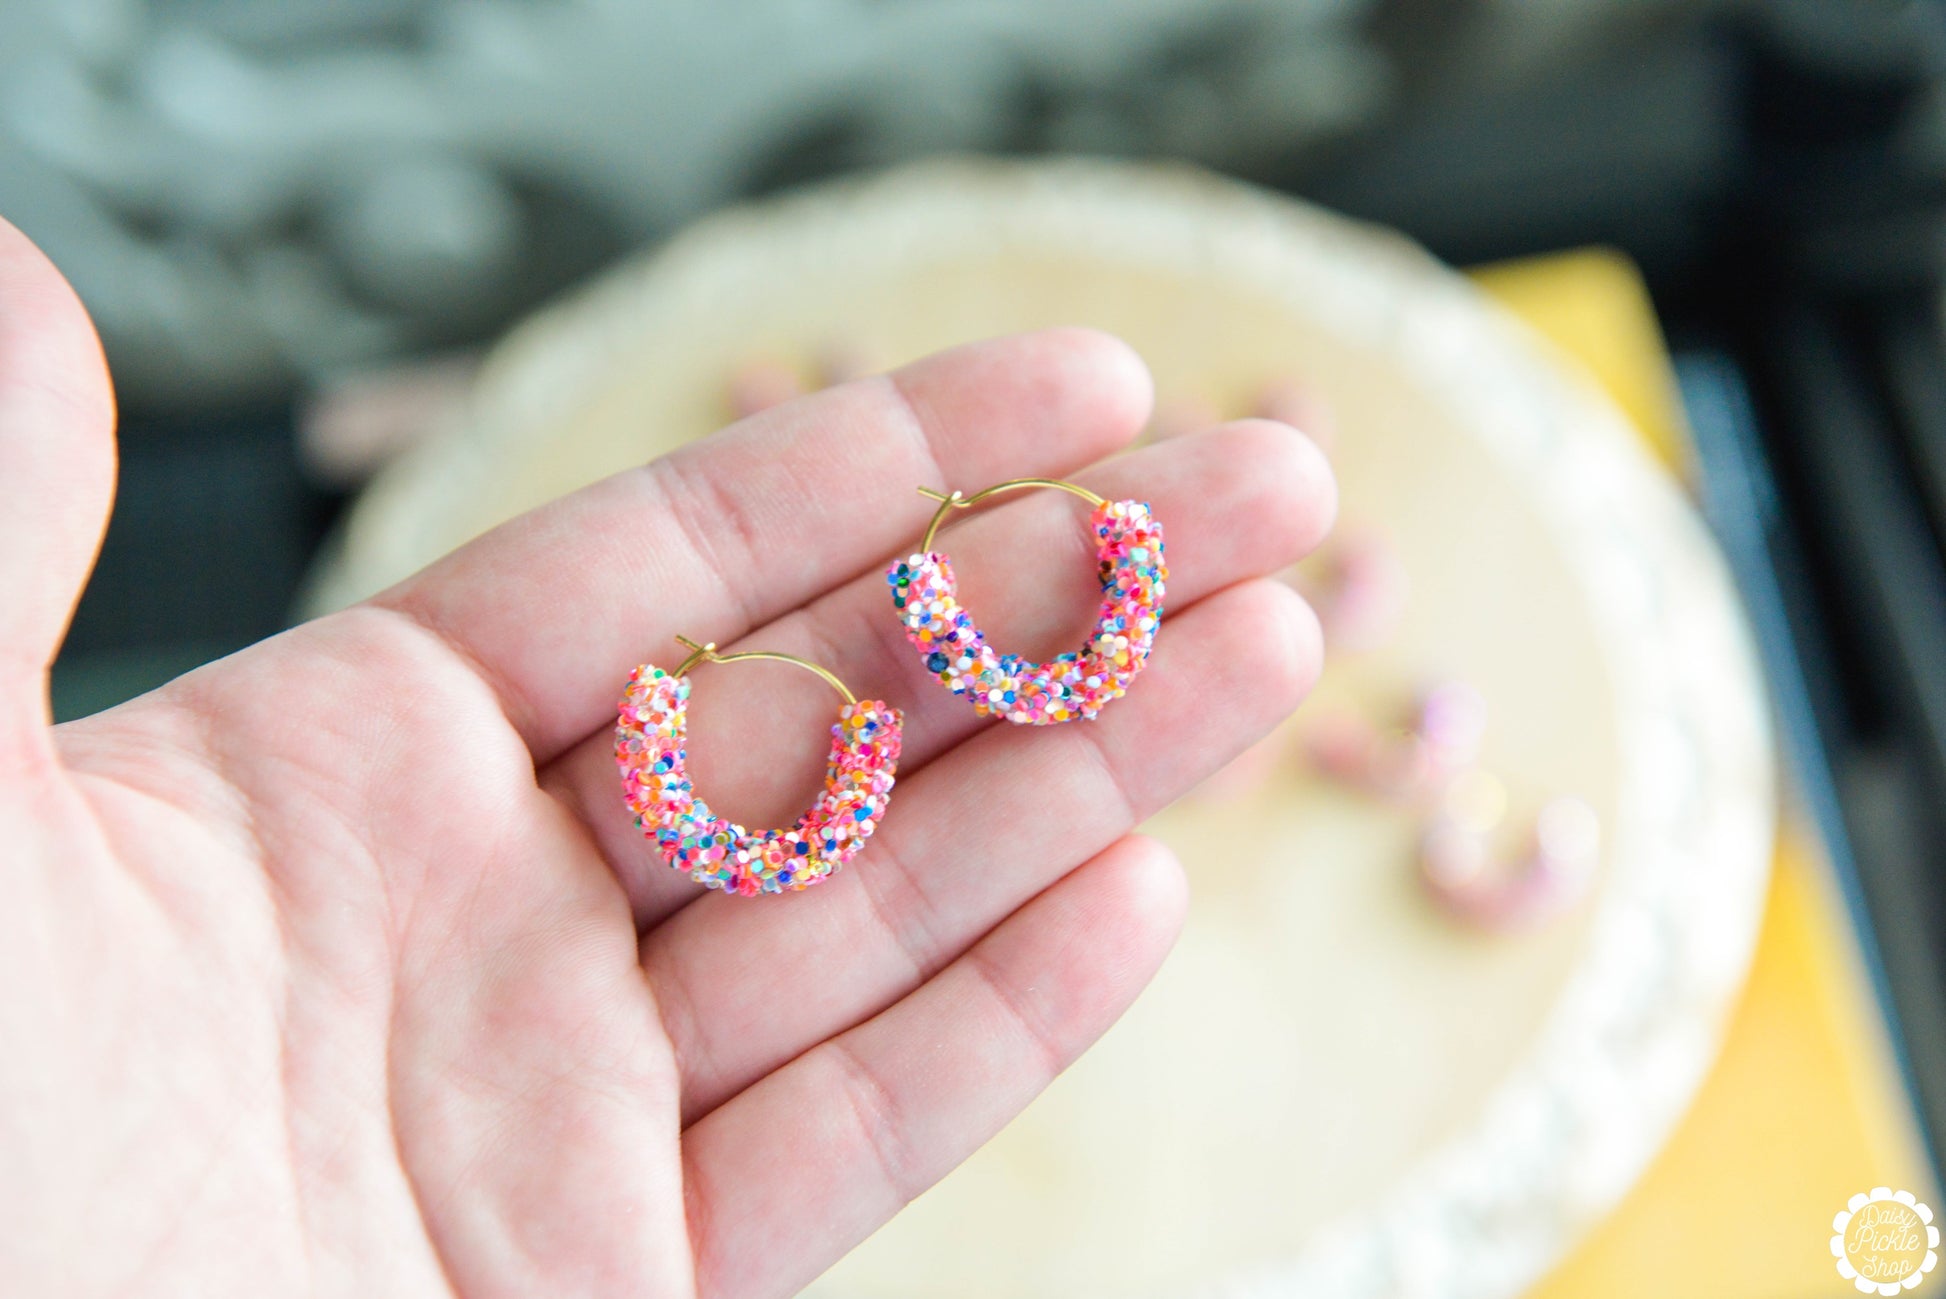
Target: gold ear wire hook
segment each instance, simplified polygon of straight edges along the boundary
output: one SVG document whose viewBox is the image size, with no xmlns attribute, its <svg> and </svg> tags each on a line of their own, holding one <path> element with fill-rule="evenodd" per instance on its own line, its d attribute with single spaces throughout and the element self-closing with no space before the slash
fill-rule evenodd
<svg viewBox="0 0 1946 1299">
<path fill-rule="evenodd" d="M 728 654 L 719 654 L 714 642 L 699 644 L 682 635 L 677 635 L 674 639 L 693 652 L 671 673 L 675 677 L 681 678 L 700 662 L 728 663 L 760 660 L 782 662 L 796 666 L 815 674 L 836 690 L 849 705 L 856 705 L 858 700 L 839 678 L 822 666 L 794 656 L 775 652 L 753 651 Z"/>
<path fill-rule="evenodd" d="M 949 512 L 956 508 L 970 508 L 997 494 L 1026 488 L 1049 488 L 1063 491 L 1088 501 L 1092 506 L 1099 507 L 1105 503 L 1104 498 L 1073 483 L 1047 478 L 1020 478 L 993 485 L 968 497 L 956 490 L 948 494 L 922 486 L 917 489 L 921 495 L 940 503 L 925 532 L 919 548 L 920 552 L 930 552 L 937 532 Z"/>
</svg>

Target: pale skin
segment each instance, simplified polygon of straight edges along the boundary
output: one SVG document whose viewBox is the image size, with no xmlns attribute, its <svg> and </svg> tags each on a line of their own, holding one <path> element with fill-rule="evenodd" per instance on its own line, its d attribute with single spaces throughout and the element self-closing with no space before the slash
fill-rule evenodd
<svg viewBox="0 0 1946 1299">
<path fill-rule="evenodd" d="M 1274 574 L 1319 542 L 1336 508 L 1330 470 L 1309 440 L 1266 420 L 1224 425 L 1116 457 L 1149 418 L 1150 380 L 1133 352 L 1105 335 L 1064 329 L 979 343 L 790 403 L 503 526 L 363 606 L 306 624 L 94 718 L 51 726 L 46 675 L 105 526 L 114 477 L 113 401 L 90 323 L 57 272 L 0 221 L 0 1291 L 9 1296 L 777 1296 L 798 1290 L 982 1144 L 1118 1017 L 1164 958 L 1182 918 L 1187 886 L 1173 856 L 1134 827 L 1264 734 L 1296 706 L 1320 667 L 1316 621 Z M 624 811 L 609 749 L 615 701 L 630 666 L 675 663 L 677 633 L 808 656 L 908 715 L 899 781 L 878 837 L 830 883 L 752 900 L 707 893 L 663 865 Z M 1031 475 L 1072 477 L 1104 495 L 1147 498 L 1169 531 L 1169 611 L 1148 670 L 1098 721 L 1043 728 L 987 723 L 934 682 L 902 637 L 880 571 L 915 542 L 931 507 L 914 493 Z M 785 823 L 814 795 L 837 697 L 789 666 L 698 668 L 691 718 L 692 773 L 715 805 L 746 822 Z M 1078 642 L 1094 612 L 1085 510 L 1060 493 L 1031 493 L 986 508 L 942 533 L 969 607 L 1007 647 L 1042 655 Z"/>
</svg>

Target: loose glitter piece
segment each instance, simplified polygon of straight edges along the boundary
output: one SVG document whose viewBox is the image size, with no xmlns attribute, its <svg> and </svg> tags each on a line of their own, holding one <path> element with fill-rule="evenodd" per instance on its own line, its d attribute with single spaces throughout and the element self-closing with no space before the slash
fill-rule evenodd
<svg viewBox="0 0 1946 1299">
<path fill-rule="evenodd" d="M 1044 665 L 993 650 L 956 598 L 956 582 L 949 558 L 939 551 L 916 553 L 893 564 L 886 574 L 909 641 L 919 650 L 929 670 L 954 693 L 968 698 L 980 714 L 1035 725 L 1094 718 L 1106 704 L 1121 697 L 1146 663 L 1163 613 L 1162 602 L 1167 574 L 1162 530 L 1146 503 L 1124 500 L 1101 503 L 1092 516 L 1101 571 L 1102 603 L 1094 631 L 1081 652 L 1064 654 Z"/>
<path fill-rule="evenodd" d="M 691 682 L 646 663 L 631 672 L 620 706 L 615 750 L 627 803 L 640 827 L 672 867 L 705 886 L 745 896 L 806 888 L 828 877 L 861 849 L 885 813 L 902 744 L 902 714 L 882 701 L 868 700 L 843 706 L 835 726 L 823 793 L 789 829 L 752 832 L 714 813 L 694 792 L 686 771 L 686 709 Z"/>
</svg>

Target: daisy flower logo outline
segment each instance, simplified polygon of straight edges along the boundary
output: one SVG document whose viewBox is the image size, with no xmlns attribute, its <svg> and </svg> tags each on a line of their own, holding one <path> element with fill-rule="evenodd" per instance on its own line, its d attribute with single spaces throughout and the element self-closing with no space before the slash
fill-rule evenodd
<svg viewBox="0 0 1946 1299">
<path fill-rule="evenodd" d="M 1846 1207 L 1833 1217 L 1830 1245 L 1838 1273 L 1862 1293 L 1889 1297 L 1914 1290 L 1937 1265 L 1940 1233 L 1930 1208 L 1909 1192 L 1882 1186 L 1852 1196 Z M 1870 1251 L 1852 1246 L 1852 1223 L 1872 1205 L 1887 1206 L 1870 1214 L 1860 1227 L 1871 1232 L 1887 1226 L 1902 1233 L 1896 1243 L 1876 1243 Z M 1889 1253 L 1906 1268 L 1894 1275 L 1889 1272 L 1885 1260 Z M 1866 1272 L 1878 1271 L 1880 1275 L 1866 1275 L 1853 1261 L 1854 1253 L 1864 1255 Z M 1920 1228 L 1924 1232 L 1923 1258 L 1913 1258 L 1921 1247 L 1915 1237 Z"/>
</svg>

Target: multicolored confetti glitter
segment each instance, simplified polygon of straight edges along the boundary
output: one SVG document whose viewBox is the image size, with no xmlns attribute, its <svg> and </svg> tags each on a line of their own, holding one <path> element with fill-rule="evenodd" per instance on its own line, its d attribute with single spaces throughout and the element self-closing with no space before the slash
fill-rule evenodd
<svg viewBox="0 0 1946 1299">
<path fill-rule="evenodd" d="M 881 701 L 869 700 L 843 706 L 833 732 L 824 792 L 790 829 L 753 832 L 715 814 L 695 793 L 686 772 L 686 709 L 691 682 L 647 663 L 631 672 L 620 707 L 615 749 L 628 808 L 671 866 L 703 885 L 745 896 L 802 889 L 827 878 L 861 849 L 885 813 L 902 744 L 902 714 Z"/>
<path fill-rule="evenodd" d="M 912 555 L 893 564 L 886 574 L 909 641 L 919 650 L 931 672 L 954 693 L 968 698 L 981 714 L 1034 725 L 1094 718 L 1105 705 L 1122 696 L 1146 663 L 1163 613 L 1162 602 L 1167 574 L 1162 530 L 1146 503 L 1125 500 L 1102 503 L 1091 516 L 1101 568 L 1102 603 L 1094 631 L 1081 652 L 1064 654 L 1043 665 L 993 650 L 956 599 L 956 580 L 948 557 L 937 551 Z"/>
</svg>

